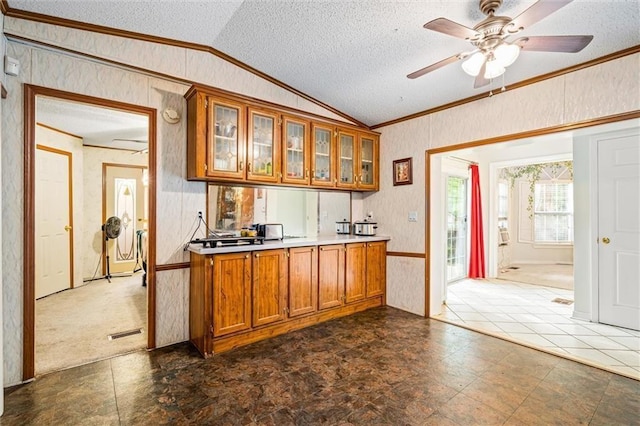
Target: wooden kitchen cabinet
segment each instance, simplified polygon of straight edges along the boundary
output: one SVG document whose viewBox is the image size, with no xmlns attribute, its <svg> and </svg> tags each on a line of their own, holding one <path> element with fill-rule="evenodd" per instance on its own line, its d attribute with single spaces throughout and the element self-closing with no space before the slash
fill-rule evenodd
<svg viewBox="0 0 640 426">
<path fill-rule="evenodd" d="M 286 318 L 287 284 L 288 266 L 286 252 L 284 249 L 277 249 L 253 252 L 252 262 L 253 276 L 252 280 L 253 284 L 253 316 L 252 325 L 255 327 L 282 321 Z"/>
<path fill-rule="evenodd" d="M 382 241 L 366 243 L 366 297 L 370 297 L 384 295 L 386 291 L 386 242 Z"/>
<path fill-rule="evenodd" d="M 187 175 L 188 179 L 207 179 L 211 178 L 236 179 L 242 179 L 244 175 L 245 145 L 246 141 L 244 131 L 246 127 L 245 106 L 241 103 L 228 99 L 211 96 L 201 93 L 194 93 L 188 100 L 188 109 L 195 112 L 188 115 L 187 137 L 188 141 Z"/>
<path fill-rule="evenodd" d="M 289 276 L 288 285 L 289 307 L 289 317 L 293 317 L 314 312 L 317 310 L 318 292 L 318 252 L 317 247 L 298 247 L 289 249 Z"/>
<path fill-rule="evenodd" d="M 270 185 L 298 185 L 316 188 L 332 188 L 355 191 L 373 191 L 379 189 L 379 135 L 362 128 L 346 126 L 342 123 L 318 120 L 287 108 L 210 88 L 193 85 L 185 95 L 187 102 L 187 179 L 217 182 L 240 182 Z"/>
<path fill-rule="evenodd" d="M 269 183 L 275 183 L 279 182 L 281 173 L 280 162 L 281 164 L 280 151 L 280 131 L 281 119 L 278 112 L 259 108 L 248 107 L 248 114 L 247 166 L 246 180 Z"/>
<path fill-rule="evenodd" d="M 217 254 L 191 253 L 189 307 L 189 341 L 206 357 L 257 341 L 385 304 L 386 241 L 362 243 L 333 244 L 285 249 L 253 249 L 249 252 Z"/>
<path fill-rule="evenodd" d="M 251 329 L 251 261 L 249 253 L 240 253 L 224 254 L 213 256 L 202 256 L 191 253 L 191 271 L 189 309 L 189 322 L 190 340 L 205 358 L 213 352 L 213 339 L 222 336 L 241 331 Z"/>
<path fill-rule="evenodd" d="M 334 134 L 334 130 L 331 126 L 313 122 L 312 127 L 311 156 L 311 185 L 322 187 L 334 187 L 337 183 L 337 178 L 335 177 L 336 149 Z"/>
<path fill-rule="evenodd" d="M 285 183 L 303 185 L 309 185 L 310 181 L 310 122 L 294 116 L 283 115 L 282 122 L 283 135 L 282 136 L 282 177 L 281 181 Z"/>
<path fill-rule="evenodd" d="M 345 295 L 345 245 L 327 245 L 319 247 L 318 272 L 318 309 L 321 310 L 338 307 L 344 305 Z"/>
<path fill-rule="evenodd" d="M 357 155 L 359 167 L 358 167 L 356 180 L 358 189 L 363 190 L 378 190 L 379 184 L 379 137 L 375 134 L 359 132 L 358 136 Z"/>
<path fill-rule="evenodd" d="M 346 245 L 345 260 L 345 303 L 350 303 L 364 299 L 366 295 L 366 243 L 352 243 Z"/>
<path fill-rule="evenodd" d="M 371 297 L 378 296 L 384 296 L 386 287 L 386 242 L 382 241 L 380 242 L 346 244 L 345 302 L 349 303 Z"/>
</svg>

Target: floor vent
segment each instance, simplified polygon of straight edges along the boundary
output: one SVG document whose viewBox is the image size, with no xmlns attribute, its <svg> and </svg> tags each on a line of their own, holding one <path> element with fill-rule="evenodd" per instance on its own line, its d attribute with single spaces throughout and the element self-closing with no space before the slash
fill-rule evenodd
<svg viewBox="0 0 640 426">
<path fill-rule="evenodd" d="M 561 298 L 556 298 L 552 300 L 552 302 L 566 305 L 570 305 L 573 304 L 573 300 Z"/>
<path fill-rule="evenodd" d="M 108 336 L 108 340 L 114 340 L 134 335 L 142 334 L 143 330 L 143 329 L 139 328 L 141 329 L 137 329 L 126 331 L 120 332 L 109 335 Z"/>
</svg>

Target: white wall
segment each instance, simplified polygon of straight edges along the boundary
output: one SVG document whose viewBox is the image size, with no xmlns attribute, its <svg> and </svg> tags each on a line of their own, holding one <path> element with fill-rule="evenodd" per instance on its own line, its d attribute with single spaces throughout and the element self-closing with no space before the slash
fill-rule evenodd
<svg viewBox="0 0 640 426">
<path fill-rule="evenodd" d="M 632 111 L 640 110 L 640 97 L 628 95 L 640 93 L 640 55 L 636 54 L 493 96 L 407 121 L 377 129 L 381 134 L 380 191 L 364 197 L 364 209 L 375 211 L 380 233 L 391 235 L 389 250 L 402 252 L 425 253 L 425 222 L 421 216 L 415 224 L 407 221 L 408 211 L 426 212 L 430 208 L 425 199 L 425 150 L 585 121 Z M 417 258 L 403 258 L 402 263 L 390 257 L 387 272 L 388 303 L 419 314 L 425 311 L 416 300 L 424 300 L 425 261 Z M 392 186 L 392 160 L 413 156 L 414 174 L 413 185 Z M 483 199 L 483 210 L 491 207 Z M 432 305 L 431 311 L 435 313 L 439 308 Z M 481 181 L 489 177 L 481 174 Z M 437 255 L 431 251 L 427 257 Z M 432 202 L 439 202 L 433 196 Z M 531 149 L 538 149 L 536 144 Z"/>
<path fill-rule="evenodd" d="M 22 375 L 22 280 L 23 150 L 23 84 L 30 84 L 148 107 L 161 111 L 168 106 L 176 109 L 182 117 L 186 117 L 184 94 L 189 89 L 189 84 L 175 82 L 119 67 L 80 58 L 85 54 L 159 72 L 171 76 L 221 88 L 334 119 L 344 119 L 314 103 L 208 53 L 66 28 L 19 19 L 4 17 L 4 33 L 78 52 L 81 56 L 73 56 L 50 49 L 11 41 L 7 42 L 7 53 L 20 61 L 21 71 L 18 77 L 7 77 L 8 96 L 2 108 L 2 242 L 2 271 L 4 306 L 3 319 L 4 385 L 20 383 Z M 206 183 L 186 181 L 186 119 L 177 124 L 168 124 L 157 114 L 157 240 L 156 255 L 158 265 L 185 262 L 190 258 L 182 249 L 198 211 L 206 212 Z M 188 340 L 188 303 L 189 269 L 161 271 L 156 276 L 156 346 L 162 346 Z"/>
</svg>

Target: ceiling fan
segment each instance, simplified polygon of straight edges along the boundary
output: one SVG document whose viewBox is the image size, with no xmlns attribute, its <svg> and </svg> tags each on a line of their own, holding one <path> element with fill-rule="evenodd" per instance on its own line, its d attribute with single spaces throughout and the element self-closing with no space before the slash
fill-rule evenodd
<svg viewBox="0 0 640 426">
<path fill-rule="evenodd" d="M 516 60 L 521 50 L 549 52 L 577 53 L 590 43 L 594 36 L 588 35 L 537 36 L 522 37 L 513 41 L 507 41 L 507 38 L 520 32 L 570 3 L 573 0 L 539 0 L 515 18 L 494 15 L 496 11 L 502 4 L 503 0 L 479 0 L 479 8 L 487 17 L 472 28 L 460 24 L 444 18 L 438 18 L 424 24 L 424 28 L 467 40 L 477 48 L 472 51 L 459 53 L 407 75 L 409 79 L 414 79 L 459 60 L 464 60 L 462 67 L 467 74 L 475 77 L 474 89 L 489 84 L 492 79 L 504 74 L 506 68 Z"/>
</svg>

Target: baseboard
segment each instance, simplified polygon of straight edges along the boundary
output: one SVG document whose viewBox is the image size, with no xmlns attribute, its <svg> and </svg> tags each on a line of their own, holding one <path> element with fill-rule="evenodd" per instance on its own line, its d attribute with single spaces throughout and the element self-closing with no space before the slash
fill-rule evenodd
<svg viewBox="0 0 640 426">
<path fill-rule="evenodd" d="M 518 264 L 527 265 L 568 265 L 572 266 L 573 264 L 572 262 L 544 261 L 519 260 L 511 260 L 510 265 Z"/>
<path fill-rule="evenodd" d="M 589 312 L 578 311 L 574 310 L 572 316 L 573 319 L 577 319 L 590 322 L 592 321 L 591 316 Z"/>
</svg>

